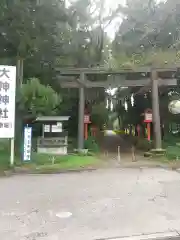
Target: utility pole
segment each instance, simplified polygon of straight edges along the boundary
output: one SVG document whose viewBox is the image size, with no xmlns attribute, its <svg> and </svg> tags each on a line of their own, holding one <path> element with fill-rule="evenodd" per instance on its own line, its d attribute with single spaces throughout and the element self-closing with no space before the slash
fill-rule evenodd
<svg viewBox="0 0 180 240">
<path fill-rule="evenodd" d="M 153 121 L 153 125 L 155 141 L 155 149 L 162 149 L 162 145 L 161 130 L 160 117 L 159 102 L 159 98 L 158 85 L 159 87 L 158 80 L 158 73 L 156 69 L 154 67 L 151 72 L 152 91 L 152 103 Z"/>
<path fill-rule="evenodd" d="M 84 117 L 85 101 L 85 91 L 84 86 L 80 86 L 79 91 L 79 106 L 78 127 L 78 148 L 79 150 L 84 149 Z M 85 76 L 83 72 L 81 72 L 80 77 L 81 82 L 84 82 Z"/>
</svg>

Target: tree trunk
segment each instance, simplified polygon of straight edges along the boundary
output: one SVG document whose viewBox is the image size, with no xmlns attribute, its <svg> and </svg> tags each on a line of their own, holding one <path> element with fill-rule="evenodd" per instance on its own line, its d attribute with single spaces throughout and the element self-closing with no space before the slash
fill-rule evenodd
<svg viewBox="0 0 180 240">
<path fill-rule="evenodd" d="M 23 136 L 22 132 L 23 128 L 23 118 L 18 108 L 17 103 L 16 106 L 16 111 L 15 128 L 15 153 L 19 155 L 20 154 L 22 154 Z M 23 79 L 23 59 L 19 59 L 18 57 L 17 62 L 17 75 L 16 90 L 17 90 L 22 87 Z"/>
</svg>

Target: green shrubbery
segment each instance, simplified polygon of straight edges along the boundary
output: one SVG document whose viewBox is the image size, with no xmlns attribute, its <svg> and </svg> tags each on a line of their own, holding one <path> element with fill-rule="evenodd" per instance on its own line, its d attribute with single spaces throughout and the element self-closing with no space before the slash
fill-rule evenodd
<svg viewBox="0 0 180 240">
<path fill-rule="evenodd" d="M 169 146 L 168 148 L 167 146 L 166 156 L 168 160 L 180 160 L 180 147 L 176 146 Z"/>
<path fill-rule="evenodd" d="M 180 160 L 180 144 L 177 143 L 180 142 L 180 139 L 176 136 L 169 135 L 165 140 L 164 138 L 163 145 L 162 143 L 164 151 L 162 150 L 152 150 L 154 146 L 153 141 L 149 141 L 146 139 L 141 138 L 137 137 L 133 137 L 132 142 L 136 148 L 145 152 L 146 152 L 147 156 L 157 156 L 155 157 L 161 156 L 163 155 L 167 157 L 168 160 Z"/>
<path fill-rule="evenodd" d="M 87 140 L 86 140 L 84 144 L 84 148 L 89 150 L 90 152 L 97 153 L 100 151 L 99 147 L 96 140 L 93 136 L 89 136 Z"/>
<path fill-rule="evenodd" d="M 147 151 L 151 150 L 153 147 L 153 142 L 151 141 L 146 140 L 148 139 L 143 139 L 139 138 L 137 141 L 136 148 L 140 150 Z"/>
<path fill-rule="evenodd" d="M 132 137 L 129 139 L 132 145 L 136 147 L 135 148 L 139 150 L 146 151 L 146 152 L 152 149 L 153 147 L 153 141 L 148 141 L 148 140 L 144 138 L 130 136 Z"/>
</svg>

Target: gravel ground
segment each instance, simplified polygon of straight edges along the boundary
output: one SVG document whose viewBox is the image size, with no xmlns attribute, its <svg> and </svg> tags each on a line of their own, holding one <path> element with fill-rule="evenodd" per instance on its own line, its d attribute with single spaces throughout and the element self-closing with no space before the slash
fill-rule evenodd
<svg viewBox="0 0 180 240">
<path fill-rule="evenodd" d="M 169 231 L 176 235 L 180 229 L 180 174 L 174 171 L 153 168 L 127 169 L 111 169 L 99 170 L 91 172 L 51 175 L 27 175 L 0 179 L 0 189 L 1 193 L 0 202 L 0 239 L 5 240 L 78 240 L 117 239 L 124 236 L 141 235 L 140 239 L 144 239 L 143 234 L 153 234 L 158 233 L 165 234 Z"/>
</svg>

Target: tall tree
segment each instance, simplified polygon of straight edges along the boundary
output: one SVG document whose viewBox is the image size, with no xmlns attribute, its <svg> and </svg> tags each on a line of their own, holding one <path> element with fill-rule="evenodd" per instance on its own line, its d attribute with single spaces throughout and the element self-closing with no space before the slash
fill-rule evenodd
<svg viewBox="0 0 180 240">
<path fill-rule="evenodd" d="M 180 4 L 176 1 L 170 1 L 162 2 L 158 4 L 153 0 L 144 0 L 146 1 L 134 0 L 136 1 L 129 0 L 126 6 L 120 9 L 124 16 L 123 20 L 116 35 L 113 45 L 114 49 L 114 56 L 121 64 L 124 60 L 133 63 L 138 64 L 145 63 L 150 64 L 156 56 L 158 62 L 169 61 L 173 62 L 177 60 L 177 54 L 179 50 L 180 19 L 179 12 Z M 122 57 L 119 56 L 121 52 Z"/>
<path fill-rule="evenodd" d="M 31 1 L 11 0 L 13 1 L 5 0 L 0 1 L 0 27 L 1 31 L 0 36 L 1 50 L 1 59 L 9 59 L 9 63 L 16 64 L 17 59 L 24 59 L 24 74 L 25 78 L 37 76 L 38 77 L 44 72 L 46 73 L 41 79 L 46 82 L 51 79 L 47 79 L 47 77 L 53 76 L 47 73 L 52 72 L 55 56 L 57 51 L 60 51 L 62 45 L 59 33 L 62 29 L 60 27 L 60 23 L 66 24 L 67 18 L 64 6 L 61 1 L 54 0 L 52 1 L 37 1 L 35 0 Z"/>
<path fill-rule="evenodd" d="M 124 17 L 113 43 L 113 55 L 117 67 L 125 65 L 131 67 L 141 65 L 151 65 L 153 62 L 159 66 L 163 65 L 172 64 L 179 62 L 179 54 L 180 18 L 179 11 L 180 5 L 178 1 L 167 0 L 166 2 L 157 3 L 156 1 L 150 0 L 141 1 L 139 0 L 128 0 L 126 6 L 119 8 Z M 173 119 L 177 119 L 168 114 L 168 104 L 171 99 L 169 93 L 171 93 L 173 89 L 168 89 L 160 88 L 160 107 L 162 119 Z M 130 121 L 131 122 L 137 118 L 141 119 L 136 115 L 139 111 L 135 103 L 135 117 L 132 118 L 132 109 L 129 110 L 126 115 L 127 117 L 126 122 Z M 144 106 L 145 101 L 143 95 L 135 98 L 140 100 L 138 105 L 142 112 L 148 106 Z M 179 89 L 176 89 L 177 97 Z"/>
</svg>

